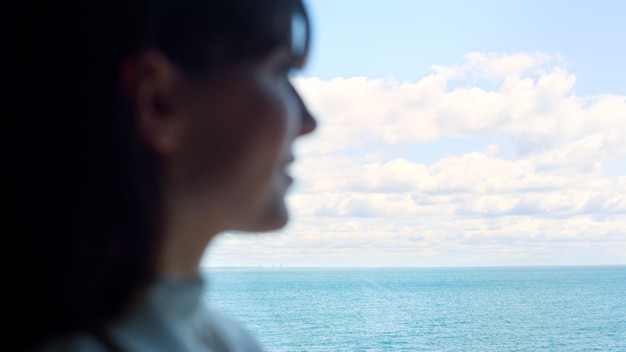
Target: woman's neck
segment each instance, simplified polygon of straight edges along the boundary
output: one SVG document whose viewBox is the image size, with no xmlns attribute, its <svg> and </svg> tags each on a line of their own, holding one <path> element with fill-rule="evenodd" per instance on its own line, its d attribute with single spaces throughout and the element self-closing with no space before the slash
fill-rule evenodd
<svg viewBox="0 0 626 352">
<path fill-rule="evenodd" d="M 210 241 L 216 236 L 219 231 L 206 228 L 207 221 L 192 207 L 187 207 L 180 203 L 174 203 L 170 202 L 166 214 L 166 223 L 164 227 L 164 231 L 158 259 L 158 271 L 162 276 L 177 279 L 189 279 L 199 277 L 199 266 L 204 253 Z"/>
</svg>

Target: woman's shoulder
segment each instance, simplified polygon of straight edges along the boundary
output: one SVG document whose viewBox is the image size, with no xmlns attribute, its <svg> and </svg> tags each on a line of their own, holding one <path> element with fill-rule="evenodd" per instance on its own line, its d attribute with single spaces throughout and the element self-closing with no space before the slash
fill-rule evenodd
<svg viewBox="0 0 626 352">
<path fill-rule="evenodd" d="M 109 350 L 93 335 L 85 333 L 78 333 L 52 341 L 36 350 L 36 352 L 109 352 Z"/>
<path fill-rule="evenodd" d="M 255 338 L 240 324 L 216 309 L 206 305 L 202 298 L 204 287 L 202 280 L 176 282 L 169 280 L 162 280 L 155 283 L 143 302 L 132 314 L 99 333 L 76 334 L 53 342 L 37 352 L 55 352 L 60 351 L 83 352 L 96 352 L 112 350 L 135 351 L 211 351 L 256 352 L 261 350 Z"/>
<path fill-rule="evenodd" d="M 190 338 L 186 341 L 172 341 L 171 331 L 153 331 L 149 328 L 142 332 L 141 329 L 131 328 L 125 331 L 123 335 L 112 333 L 111 340 L 118 350 L 125 351 L 170 351 L 170 348 L 191 348 L 195 351 L 261 352 L 261 349 L 256 339 L 240 324 L 216 309 L 205 307 L 201 313 L 194 320 L 192 327 L 194 337 Z M 93 334 L 85 333 L 78 333 L 50 342 L 35 352 L 107 352 L 112 350 L 106 347 L 104 342 Z"/>
<path fill-rule="evenodd" d="M 213 308 L 205 307 L 204 314 L 200 317 L 198 327 L 202 332 L 203 339 L 209 344 L 217 347 L 216 351 L 242 351 L 251 352 L 262 351 L 257 341 L 248 330 L 225 314 Z"/>
</svg>

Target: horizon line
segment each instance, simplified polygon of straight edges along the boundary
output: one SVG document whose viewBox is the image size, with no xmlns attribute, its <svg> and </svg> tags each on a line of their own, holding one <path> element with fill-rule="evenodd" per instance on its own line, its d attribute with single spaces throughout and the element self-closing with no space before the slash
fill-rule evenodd
<svg viewBox="0 0 626 352">
<path fill-rule="evenodd" d="M 463 268 L 542 268 L 565 267 L 626 267 L 626 263 L 620 264 L 556 264 L 544 265 L 540 264 L 534 265 L 480 265 L 458 266 L 296 266 L 274 265 L 270 266 L 266 265 L 250 266 L 200 266 L 201 269 L 286 269 L 284 268 L 291 269 L 431 269 L 446 268 L 444 269 Z"/>
</svg>

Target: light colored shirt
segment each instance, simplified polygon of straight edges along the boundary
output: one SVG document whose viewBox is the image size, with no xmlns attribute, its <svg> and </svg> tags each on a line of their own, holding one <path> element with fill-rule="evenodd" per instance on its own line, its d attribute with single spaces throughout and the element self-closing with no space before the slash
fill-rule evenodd
<svg viewBox="0 0 626 352">
<path fill-rule="evenodd" d="M 245 329 L 214 309 L 209 309 L 203 302 L 202 296 L 204 285 L 201 279 L 193 281 L 182 281 L 162 280 L 153 286 L 142 305 L 129 317 L 111 327 L 106 333 L 121 350 L 127 352 L 170 351 L 181 351 L 200 352 L 204 351 L 255 352 L 262 351 L 257 342 Z M 99 352 L 107 350 L 96 337 L 88 334 L 80 334 L 69 338 L 57 341 L 45 347 L 41 352 L 58 352 L 62 351 L 81 352 Z"/>
</svg>

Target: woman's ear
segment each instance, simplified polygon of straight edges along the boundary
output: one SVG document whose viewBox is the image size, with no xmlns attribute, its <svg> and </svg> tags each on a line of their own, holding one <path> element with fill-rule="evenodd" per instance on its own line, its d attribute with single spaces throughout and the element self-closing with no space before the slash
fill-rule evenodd
<svg viewBox="0 0 626 352">
<path fill-rule="evenodd" d="M 182 139 L 184 119 L 176 104 L 176 98 L 181 82 L 181 74 L 173 63 L 163 54 L 155 50 L 151 50 L 142 53 L 123 62 L 120 71 L 120 78 L 122 89 L 133 108 L 135 121 L 138 131 L 145 141 L 156 153 L 167 155 L 177 150 Z"/>
</svg>

